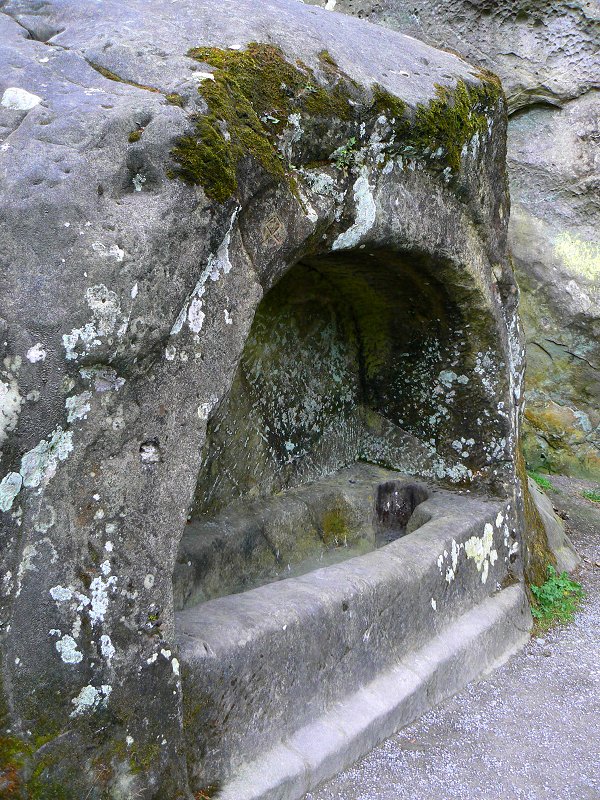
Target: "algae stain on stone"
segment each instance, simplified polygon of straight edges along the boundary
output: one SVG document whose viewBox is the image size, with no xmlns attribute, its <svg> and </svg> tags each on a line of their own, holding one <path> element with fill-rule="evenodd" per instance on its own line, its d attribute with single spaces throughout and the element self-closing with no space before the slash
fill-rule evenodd
<svg viewBox="0 0 600 800">
<path fill-rule="evenodd" d="M 568 269 L 590 280 L 600 279 L 600 242 L 586 241 L 568 232 L 562 232 L 556 239 L 554 247 L 555 255 L 559 257 Z"/>
<path fill-rule="evenodd" d="M 333 508 L 326 511 L 323 516 L 321 521 L 323 542 L 328 547 L 339 547 L 347 544 L 350 532 L 347 519 L 342 509 L 337 508 Z"/>
</svg>

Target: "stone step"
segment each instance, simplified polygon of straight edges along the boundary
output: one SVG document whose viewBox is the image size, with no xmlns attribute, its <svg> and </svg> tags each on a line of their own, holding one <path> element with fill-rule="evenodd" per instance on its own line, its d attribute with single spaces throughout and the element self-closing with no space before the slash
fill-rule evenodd
<svg viewBox="0 0 600 800">
<path fill-rule="evenodd" d="M 437 704 L 461 690 L 466 684 L 499 666 L 527 642 L 531 623 L 527 600 L 522 585 L 515 584 L 486 599 L 448 626 L 423 647 L 409 654 L 395 666 L 329 709 L 326 713 L 288 737 L 284 741 L 241 769 L 218 792 L 218 800 L 297 800 L 318 784 L 346 768 L 381 742 Z"/>
</svg>

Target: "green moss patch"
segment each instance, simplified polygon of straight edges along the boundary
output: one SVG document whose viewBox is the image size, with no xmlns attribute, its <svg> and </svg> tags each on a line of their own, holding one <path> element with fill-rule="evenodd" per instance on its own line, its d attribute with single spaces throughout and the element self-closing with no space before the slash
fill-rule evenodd
<svg viewBox="0 0 600 800">
<path fill-rule="evenodd" d="M 339 547 L 347 544 L 349 535 L 349 528 L 346 516 L 342 510 L 337 508 L 333 508 L 325 512 L 322 519 L 322 534 L 325 545 L 329 547 Z"/>
<path fill-rule="evenodd" d="M 93 62 L 88 62 L 92 68 L 108 80 L 129 85 L 142 90 L 160 94 L 160 90 L 155 87 L 145 85 L 123 78 L 110 70 Z"/>
<path fill-rule="evenodd" d="M 600 503 L 600 489 L 595 490 L 583 490 L 581 494 L 584 498 L 589 500 L 595 503 Z"/>
<path fill-rule="evenodd" d="M 169 104 L 178 106 L 179 107 L 184 107 L 186 102 L 184 97 L 177 93 L 170 93 L 166 95 L 165 94 L 165 98 Z"/>
<path fill-rule="evenodd" d="M 475 134 L 487 133 L 489 120 L 487 111 L 496 104 L 501 90 L 493 81 L 484 82 L 479 86 L 469 86 L 460 80 L 453 92 L 444 86 L 436 86 L 436 98 L 427 106 L 421 105 L 417 107 L 416 116 L 408 136 L 411 145 L 421 150 L 427 150 L 433 153 L 440 152 L 453 172 L 459 172 L 462 147 L 469 142 Z"/>
<path fill-rule="evenodd" d="M 192 184 L 201 185 L 210 198 L 222 202 L 236 193 L 238 182 L 238 167 L 243 158 L 252 157 L 271 176 L 294 187 L 293 168 L 322 160 L 322 154 L 299 155 L 300 163 L 292 166 L 279 150 L 279 139 L 294 114 L 312 123 L 312 139 L 318 147 L 322 139 L 333 130 L 341 132 L 339 147 L 329 159 L 338 168 L 347 169 L 353 160 L 352 151 L 360 146 L 360 129 L 367 138 L 378 116 L 385 115 L 392 126 L 393 133 L 386 149 L 387 155 L 401 154 L 423 158 L 429 166 L 459 172 L 462 147 L 476 134 L 487 131 L 489 109 L 495 105 L 502 91 L 497 82 L 484 75 L 480 86 L 469 86 L 460 80 L 453 91 L 438 85 L 435 98 L 427 105 L 419 105 L 412 120 L 408 117 L 405 103 L 380 86 L 361 87 L 342 71 L 326 50 L 319 53 L 319 84 L 313 70 L 301 61 L 293 64 L 286 60 L 281 49 L 272 45 L 252 43 L 243 51 L 206 47 L 194 48 L 187 53 L 190 57 L 213 68 L 212 77 L 204 80 L 198 90 L 208 105 L 208 114 L 194 116 L 194 133 L 181 138 L 171 153 L 176 166 L 170 174 Z"/>
<path fill-rule="evenodd" d="M 277 138 L 287 125 L 292 113 L 302 113 L 314 116 L 335 116 L 341 119 L 350 119 L 352 112 L 347 87 L 338 81 L 329 91 L 317 85 L 312 71 L 304 65 L 296 66 L 286 61 L 281 50 L 273 46 L 253 43 L 245 52 L 204 47 L 192 49 L 189 56 L 214 68 L 214 79 L 205 79 L 199 89 L 208 106 L 208 114 L 195 117 L 196 128 L 193 136 L 183 137 L 171 153 L 178 167 L 174 173 L 188 183 L 202 185 L 208 196 L 220 202 L 230 197 L 237 188 L 237 166 L 244 157 L 251 156 L 271 175 L 281 180 L 286 179 L 286 168 L 276 146 Z"/>
<path fill-rule="evenodd" d="M 548 564 L 556 565 L 556 559 L 549 546 L 543 521 L 528 488 L 526 467 L 520 446 L 516 455 L 516 471 L 523 489 L 523 506 L 525 523 L 524 540 L 524 562 L 525 578 L 529 584 L 541 585 L 547 577 L 547 568 Z"/>
</svg>

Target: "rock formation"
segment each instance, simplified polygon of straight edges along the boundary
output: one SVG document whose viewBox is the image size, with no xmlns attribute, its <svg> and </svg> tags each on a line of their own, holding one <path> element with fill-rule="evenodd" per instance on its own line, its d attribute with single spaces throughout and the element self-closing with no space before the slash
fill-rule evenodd
<svg viewBox="0 0 600 800">
<path fill-rule="evenodd" d="M 511 193 L 510 245 L 522 295 L 521 308 L 527 343 L 525 451 L 530 466 L 595 477 L 600 477 L 600 311 L 599 172 L 600 64 L 598 45 L 600 38 L 600 16 L 597 3 L 547 0 L 533 4 L 508 0 L 474 3 L 469 0 L 407 1 L 338 0 L 334 3 L 314 0 L 316 4 L 364 18 L 417 37 L 435 46 L 452 50 L 501 76 L 510 112 L 508 158 Z"/>
<path fill-rule="evenodd" d="M 231 500 L 268 498 L 365 460 L 454 490 L 459 525 L 445 529 L 443 509 L 407 562 L 423 577 L 404 621 L 390 598 L 401 559 L 372 554 L 370 563 L 380 563 L 379 607 L 360 594 L 364 579 L 352 578 L 361 609 L 351 633 L 381 667 L 394 655 L 378 625 L 402 626 L 400 641 L 424 644 L 475 602 L 485 603 L 489 653 L 500 658 L 527 630 L 521 585 L 522 495 L 515 471 L 524 351 L 517 316 L 517 293 L 507 248 L 508 196 L 505 176 L 506 102 L 496 78 L 453 55 L 391 31 L 294 1 L 110 0 L 106 2 L 4 0 L 0 4 L 0 175 L 1 411 L 2 694 L 4 791 L 28 798 L 190 798 L 213 768 L 199 743 L 186 754 L 185 743 L 206 732 L 193 727 L 206 695 L 181 696 L 184 671 L 176 645 L 172 579 L 180 540 L 190 514 L 218 511 Z M 325 543 L 342 541 L 346 522 L 325 506 L 317 521 Z M 196 687 L 206 677 L 197 642 L 189 658 Z M 466 676 L 486 663 L 472 649 Z M 230 681 L 220 696 L 248 697 Z M 452 667 L 447 691 L 455 689 L 463 673 Z M 335 671 L 344 660 L 331 651 L 327 667 Z M 334 600 L 336 615 L 348 610 L 346 597 Z M 356 649 L 356 670 L 367 663 Z"/>
</svg>

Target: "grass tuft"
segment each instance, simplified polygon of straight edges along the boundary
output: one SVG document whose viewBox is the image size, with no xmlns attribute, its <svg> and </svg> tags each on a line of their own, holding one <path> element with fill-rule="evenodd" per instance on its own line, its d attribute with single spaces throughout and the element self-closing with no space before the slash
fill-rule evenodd
<svg viewBox="0 0 600 800">
<path fill-rule="evenodd" d="M 575 612 L 579 606 L 584 594 L 581 585 L 577 582 L 570 579 L 567 573 L 563 572 L 559 575 L 550 564 L 547 569 L 548 579 L 540 586 L 531 585 L 531 591 L 533 596 L 532 613 L 538 630 L 546 630 L 556 623 L 564 623 L 572 621 Z"/>
<path fill-rule="evenodd" d="M 544 476 L 534 471 L 528 471 L 527 475 L 528 474 L 542 490 L 547 491 L 554 491 L 554 487 L 550 480 Z"/>
<path fill-rule="evenodd" d="M 599 488 L 594 490 L 583 490 L 581 493 L 583 497 L 591 501 L 596 503 L 600 503 L 600 492 Z"/>
</svg>

